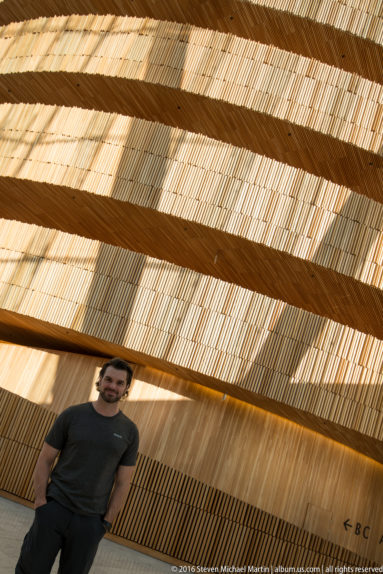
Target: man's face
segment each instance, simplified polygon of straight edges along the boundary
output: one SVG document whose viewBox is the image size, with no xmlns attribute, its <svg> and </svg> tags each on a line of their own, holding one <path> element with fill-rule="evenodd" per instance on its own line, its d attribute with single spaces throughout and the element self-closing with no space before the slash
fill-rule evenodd
<svg viewBox="0 0 383 574">
<path fill-rule="evenodd" d="M 112 366 L 108 366 L 102 378 L 99 379 L 98 390 L 103 400 L 108 403 L 114 403 L 119 401 L 126 391 L 127 383 L 127 371 L 116 369 Z"/>
</svg>

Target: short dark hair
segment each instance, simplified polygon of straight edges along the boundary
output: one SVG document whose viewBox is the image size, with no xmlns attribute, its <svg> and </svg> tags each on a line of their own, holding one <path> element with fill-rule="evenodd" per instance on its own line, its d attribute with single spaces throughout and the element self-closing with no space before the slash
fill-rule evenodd
<svg viewBox="0 0 383 574">
<path fill-rule="evenodd" d="M 111 359 L 107 362 L 103 364 L 99 373 L 99 377 L 96 383 L 97 389 L 99 385 L 99 380 L 105 375 L 106 369 L 110 366 L 118 370 L 124 370 L 127 375 L 127 381 L 126 394 L 130 387 L 133 375 L 133 371 L 128 362 L 120 358 L 116 357 Z"/>
</svg>

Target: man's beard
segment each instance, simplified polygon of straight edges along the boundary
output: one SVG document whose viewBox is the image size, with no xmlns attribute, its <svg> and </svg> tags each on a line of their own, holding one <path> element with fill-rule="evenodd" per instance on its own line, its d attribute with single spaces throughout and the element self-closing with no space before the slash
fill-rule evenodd
<svg viewBox="0 0 383 574">
<path fill-rule="evenodd" d="M 106 393 L 110 393 L 110 391 L 104 391 L 100 390 L 99 392 L 103 400 L 108 403 L 114 403 L 119 401 L 121 397 L 117 394 L 114 393 L 114 394 L 107 395 Z"/>
</svg>

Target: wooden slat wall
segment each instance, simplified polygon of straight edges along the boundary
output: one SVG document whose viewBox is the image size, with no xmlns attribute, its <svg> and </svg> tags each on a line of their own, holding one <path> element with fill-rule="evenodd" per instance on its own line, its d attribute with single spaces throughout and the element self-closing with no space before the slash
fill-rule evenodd
<svg viewBox="0 0 383 574">
<path fill-rule="evenodd" d="M 0 71 L 3 87 L 3 100 L 34 101 L 91 107 L 137 115 L 172 125 L 184 126 L 271 156 L 290 164 L 333 180 L 377 200 L 381 197 L 382 180 L 379 169 L 382 165 L 380 150 L 382 139 L 382 85 L 304 57 L 241 38 L 173 23 L 142 19 L 89 15 L 37 20 L 10 25 L 0 30 Z M 121 99 L 118 94 L 123 87 L 128 97 Z M 20 79 L 25 87 L 22 96 Z"/>
<path fill-rule="evenodd" d="M 140 459 L 133 488 L 129 496 L 124 515 L 120 517 L 113 530 L 116 535 L 128 536 L 137 543 L 153 547 L 160 552 L 181 558 L 182 562 L 207 565 L 235 564 L 240 565 L 256 565 L 281 564 L 285 566 L 334 564 L 343 565 L 355 562 L 368 563 L 364 558 L 353 556 L 346 550 L 308 533 L 280 519 L 203 484 L 146 457 Z M 145 491 L 147 495 L 144 506 L 141 497 Z M 165 537 L 159 534 L 165 530 Z"/>
<path fill-rule="evenodd" d="M 375 153 L 379 151 L 382 135 L 382 87 L 377 84 L 300 56 L 237 37 L 161 21 L 110 16 L 73 16 L 69 17 L 30 21 L 3 27 L 0 31 L 0 74 L 39 70 L 52 72 L 67 71 L 137 79 L 143 77 L 145 81 L 196 93 L 268 114 L 329 135 Z"/>
<path fill-rule="evenodd" d="M 378 464 L 291 423 L 297 421 L 382 461 L 382 228 L 383 106 L 381 20 L 376 2 L 314 2 L 205 0 L 197 11 L 194 2 L 134 2 L 132 17 L 114 0 L 66 2 L 67 15 L 59 16 L 60 2 L 0 1 L 0 23 L 13 14 L 23 21 L 0 28 L 0 162 L 2 204 L 11 204 L 0 227 L 0 334 L 9 340 L 31 343 L 32 335 L 48 334 L 60 350 L 81 343 L 84 353 L 121 351 L 123 357 L 172 372 L 174 377 L 137 366 L 135 384 L 125 410 L 146 423 L 139 464 L 127 506 L 115 527 L 115 534 L 175 560 L 212 565 L 227 562 L 288 564 L 367 564 L 367 558 L 382 563 L 380 500 L 382 469 Z M 1 390 L 0 488 L 26 500 L 32 498 L 31 477 L 39 446 L 53 413 Z M 18 365 L 21 381 L 12 382 L 14 361 L 25 353 L 13 348 L 1 374 L 11 388 L 55 410 L 91 396 L 99 359 L 84 360 L 84 383 L 76 385 L 82 361 L 59 352 L 56 358 L 34 349 L 28 365 Z M 109 235 L 93 235 L 88 227 L 116 221 L 116 212 L 127 227 L 130 218 L 140 231 L 133 243 L 118 238 L 119 225 L 110 225 Z M 345 530 L 345 517 L 368 525 L 374 536 L 367 540 Z M 292 420 L 287 421 L 255 409 L 254 403 Z M 48 18 L 26 21 L 31 10 Z M 244 279 L 257 259 L 251 284 Z M 207 251 L 199 266 L 189 263 Z M 262 280 L 277 261 L 278 265 L 267 281 Z M 225 461 L 228 444 L 236 449 Z"/>
<path fill-rule="evenodd" d="M 143 546 L 146 551 L 152 550 L 183 563 L 200 564 L 207 566 L 227 564 L 247 565 L 276 564 L 301 566 L 328 565 L 349 565 L 368 566 L 374 563 L 343 548 L 322 539 L 228 495 L 146 456 L 140 455 L 137 468 L 127 502 L 114 527 L 113 534 L 126 540 Z M 31 485 L 33 468 L 42 440 L 56 415 L 43 408 L 0 388 L 0 404 L 2 415 L 0 422 L 1 449 L 0 480 L 1 490 L 27 500 L 33 500 Z"/>
<path fill-rule="evenodd" d="M 56 413 L 60 412 L 66 407 L 72 404 L 85 402 L 89 400 L 93 400 L 98 396 L 94 384 L 97 378 L 99 370 L 105 359 L 57 351 L 46 351 L 36 348 L 29 348 L 0 342 L 0 386 L 11 391 L 16 394 L 42 406 Z"/>
<path fill-rule="evenodd" d="M 124 15 L 182 22 L 220 31 L 255 40 L 323 61 L 332 66 L 336 66 L 376 81 L 381 81 L 381 68 L 380 64 L 382 57 L 381 18 L 379 2 L 356 3 L 351 1 L 340 3 L 336 0 L 328 0 L 318 5 L 317 0 L 311 0 L 307 2 L 290 2 L 286 0 L 206 0 L 198 4 L 197 10 L 195 4 L 187 1 L 149 2 L 145 0 L 123 3 L 113 0 L 68 0 L 63 4 L 58 5 L 56 0 L 41 0 L 38 4 L 32 0 L 3 0 L 0 4 L 0 24 L 6 24 L 13 21 L 45 16 L 94 13 Z"/>
<path fill-rule="evenodd" d="M 382 338 L 383 282 L 381 221 L 383 217 L 382 205 L 327 181 L 266 158 L 214 140 L 159 124 L 104 113 L 45 106 L 5 105 L 1 107 L 0 174 L 1 216 L 64 230 L 137 251 L 232 282 Z M 121 216 L 115 221 L 114 212 L 116 208 Z M 107 213 L 115 222 L 111 227 Z"/>
<path fill-rule="evenodd" d="M 285 164 L 200 135 L 148 121 L 95 111 L 39 105 L 3 104 L 0 108 L 0 164 L 1 176 L 46 183 L 85 191 L 148 208 L 264 244 L 271 248 L 315 263 L 379 288 L 383 286 L 382 257 L 378 247 L 382 245 L 383 205 L 360 195 L 349 189 L 340 190 L 338 185 L 308 173 L 304 174 Z M 21 217 L 22 196 L 16 207 Z M 62 192 L 68 203 L 71 193 Z M 80 209 L 78 219 L 83 219 Z M 9 181 L 6 186 L 13 187 Z"/>
<path fill-rule="evenodd" d="M 201 383 L 209 377 L 232 386 L 232 393 L 237 388 L 270 399 L 281 406 L 288 405 L 304 413 L 308 413 L 382 441 L 381 411 L 382 379 L 381 369 L 382 341 L 342 325 L 311 314 L 296 310 L 283 303 L 233 285 L 135 253 L 54 231 L 4 220 L 0 230 L 2 291 L 0 302 L 2 309 L 71 329 L 187 369 L 202 376 Z"/>
<path fill-rule="evenodd" d="M 377 558 L 380 548 L 376 537 L 383 529 L 383 520 L 379 512 L 383 499 L 380 485 L 383 479 L 383 467 L 370 459 L 302 427 L 250 405 L 175 376 L 146 367 L 135 366 L 133 383 L 128 400 L 122 403 L 121 408 L 140 428 L 140 451 L 142 456 L 159 461 L 166 470 L 169 484 L 174 484 L 186 475 L 211 488 L 213 493 L 217 489 L 249 505 L 259 508 L 286 521 L 358 553 Z M 105 360 L 97 357 L 27 348 L 3 343 L 0 347 L 1 386 L 56 412 L 60 412 L 69 405 L 97 398 L 94 386 L 98 369 Z M 370 526 L 372 533 L 369 540 L 346 533 L 343 524 L 346 516 Z M 18 435 L 17 424 L 11 438 Z M 168 496 L 164 490 L 160 490 L 160 496 Z M 8 474 L 12 482 L 12 468 Z M 25 414 L 22 410 L 20 421 Z"/>
</svg>

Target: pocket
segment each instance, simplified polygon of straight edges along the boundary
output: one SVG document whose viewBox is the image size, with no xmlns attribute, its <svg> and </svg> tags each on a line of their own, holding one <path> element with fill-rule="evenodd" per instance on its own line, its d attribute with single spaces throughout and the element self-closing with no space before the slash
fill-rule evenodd
<svg viewBox="0 0 383 574">
<path fill-rule="evenodd" d="M 50 501 L 42 505 L 35 509 L 35 520 L 39 527 L 40 528 L 47 528 L 51 523 L 54 512 L 54 509 L 52 513 L 52 506 Z"/>
<path fill-rule="evenodd" d="M 53 499 L 47 499 L 47 502 L 44 504 L 36 508 L 35 511 L 36 514 L 40 514 L 44 512 L 45 512 L 46 509 L 51 506 L 52 502 L 54 502 Z"/>
<path fill-rule="evenodd" d="M 102 518 L 100 518 L 100 522 L 99 522 L 101 533 L 100 532 L 100 537 L 103 538 L 107 531 L 106 530 L 103 523 Z"/>
</svg>

